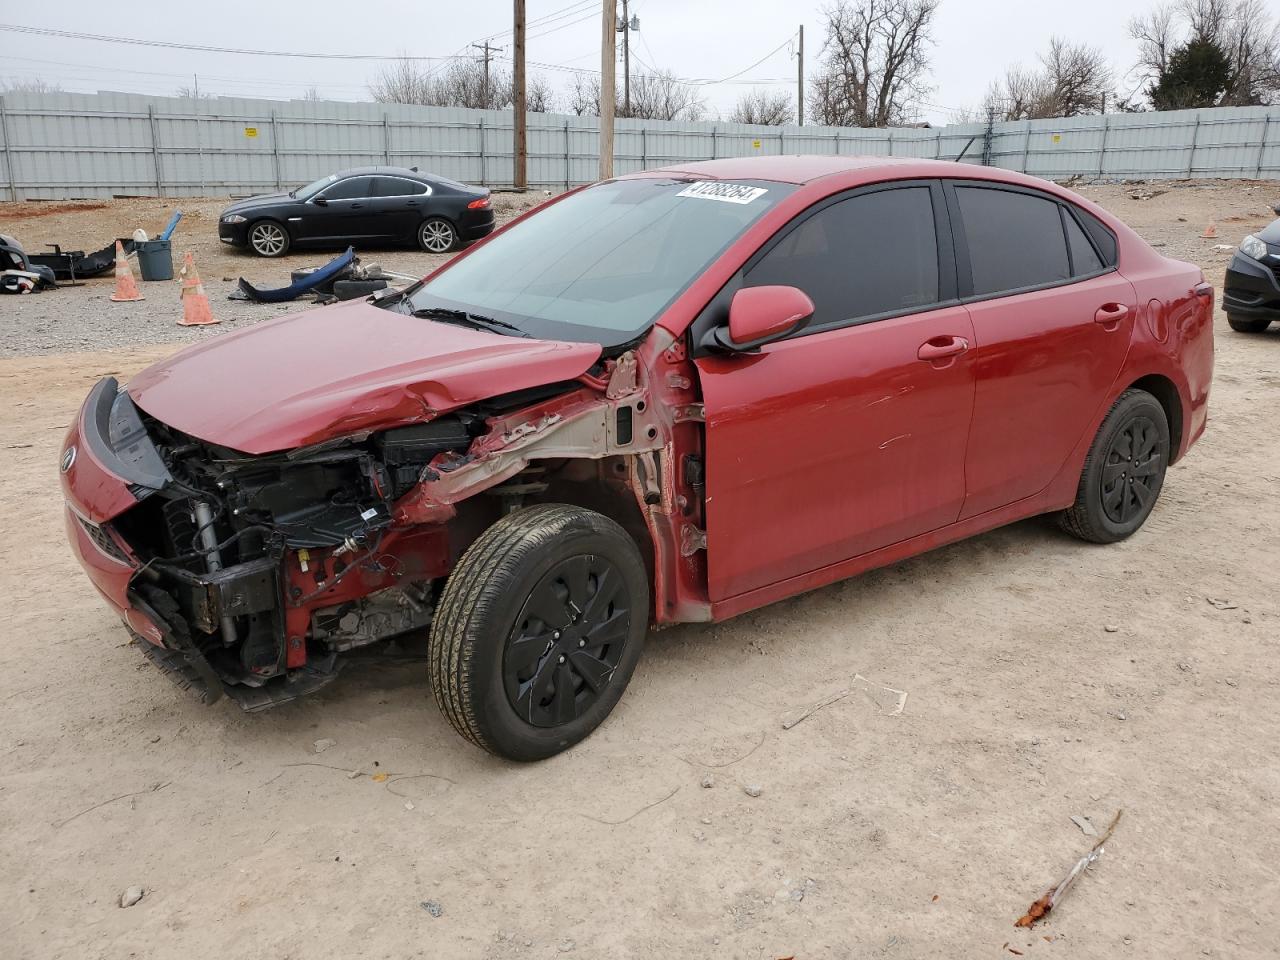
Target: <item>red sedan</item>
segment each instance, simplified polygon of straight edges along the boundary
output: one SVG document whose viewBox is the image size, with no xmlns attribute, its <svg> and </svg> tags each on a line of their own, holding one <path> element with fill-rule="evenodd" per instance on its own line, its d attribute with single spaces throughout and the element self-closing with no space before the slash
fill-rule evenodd
<svg viewBox="0 0 1280 960">
<path fill-rule="evenodd" d="M 1056 184 L 985 167 L 885 158 L 782 157 L 699 162 L 599 183 L 540 206 L 402 293 L 305 311 L 191 347 L 121 386 L 107 378 L 93 390 L 67 438 L 61 465 L 70 539 L 92 580 L 154 661 L 209 700 L 226 693 L 251 710 L 292 698 L 332 681 L 347 651 L 429 625 L 429 679 L 448 722 L 478 746 L 518 761 L 547 757 L 581 740 L 609 714 L 629 680 L 651 623 L 719 620 L 1028 516 L 1055 513 L 1065 531 L 1095 543 L 1125 539 L 1145 522 L 1167 471 L 1204 431 L 1212 367 L 1212 290 L 1197 267 L 1161 256 L 1107 212 Z"/>
</svg>

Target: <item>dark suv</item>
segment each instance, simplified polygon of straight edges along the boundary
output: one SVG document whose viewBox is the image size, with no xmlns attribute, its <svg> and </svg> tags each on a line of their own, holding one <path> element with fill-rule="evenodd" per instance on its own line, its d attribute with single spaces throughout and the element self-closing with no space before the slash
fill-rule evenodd
<svg viewBox="0 0 1280 960">
<path fill-rule="evenodd" d="M 1225 275 L 1223 305 L 1230 327 L 1238 332 L 1262 333 L 1272 321 L 1280 321 L 1280 220 L 1276 220 L 1259 232 L 1245 237 L 1229 264 Z M 1272 208 L 1280 215 L 1280 204 Z"/>
</svg>

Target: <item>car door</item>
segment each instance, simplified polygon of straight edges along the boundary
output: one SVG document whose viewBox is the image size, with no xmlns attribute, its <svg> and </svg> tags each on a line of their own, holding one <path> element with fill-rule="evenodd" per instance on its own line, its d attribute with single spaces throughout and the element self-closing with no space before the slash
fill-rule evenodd
<svg viewBox="0 0 1280 960">
<path fill-rule="evenodd" d="M 1099 406 L 1125 361 L 1136 311 L 1136 294 L 1131 284 L 1115 270 L 1115 246 L 1104 226 L 1085 211 L 1035 190 L 986 183 L 948 182 L 947 187 L 957 245 L 959 284 L 974 323 L 977 385 L 965 470 L 967 491 L 962 520 L 1037 494 L 1049 484 L 1099 412 Z"/>
<path fill-rule="evenodd" d="M 302 238 L 319 241 L 338 241 L 367 239 L 372 229 L 370 195 L 374 178 L 370 176 L 353 176 L 333 183 L 308 201 L 309 210 L 303 214 L 298 226 L 298 235 Z"/>
<path fill-rule="evenodd" d="M 416 236 L 417 228 L 426 215 L 426 204 L 430 190 L 426 184 L 401 177 L 387 176 L 376 176 L 374 180 L 371 203 L 374 225 L 378 238 L 388 240 L 413 240 Z"/>
<path fill-rule="evenodd" d="M 954 522 L 964 499 L 963 464 L 975 383 L 970 345 L 973 335 L 967 310 L 957 302 L 946 206 L 939 184 L 916 181 L 864 189 L 816 205 L 778 234 L 748 262 L 737 283 L 748 286 L 783 284 L 804 290 L 817 306 L 813 322 L 800 334 L 748 354 L 695 356 L 704 398 L 707 548 L 710 599 L 718 601 L 803 574 Z"/>
</svg>

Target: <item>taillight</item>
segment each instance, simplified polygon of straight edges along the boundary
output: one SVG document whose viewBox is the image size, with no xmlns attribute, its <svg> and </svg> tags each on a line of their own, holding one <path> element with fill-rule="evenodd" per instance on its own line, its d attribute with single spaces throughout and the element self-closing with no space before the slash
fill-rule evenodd
<svg viewBox="0 0 1280 960">
<path fill-rule="evenodd" d="M 468 204 L 466 208 L 476 210 L 489 208 L 491 204 L 490 198 L 485 197 L 473 201 Z"/>
</svg>

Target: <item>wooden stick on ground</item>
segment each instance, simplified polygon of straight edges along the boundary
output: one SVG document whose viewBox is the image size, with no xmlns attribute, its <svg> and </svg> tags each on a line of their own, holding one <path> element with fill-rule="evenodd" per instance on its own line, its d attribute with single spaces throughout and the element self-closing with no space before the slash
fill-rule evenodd
<svg viewBox="0 0 1280 960">
<path fill-rule="evenodd" d="M 1109 840 L 1121 817 L 1123 810 L 1118 810 L 1108 828 L 1089 851 L 1079 859 L 1061 882 L 1030 906 L 1025 914 L 1015 922 L 1015 927 L 1029 927 L 1049 913 L 1084 870 L 1103 854 L 1103 845 Z"/>
</svg>

